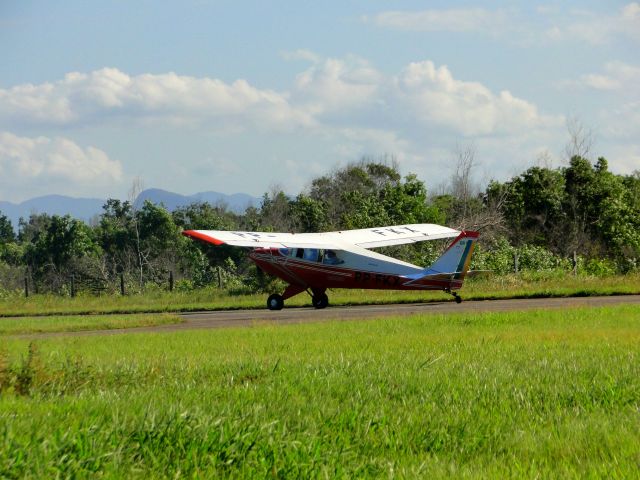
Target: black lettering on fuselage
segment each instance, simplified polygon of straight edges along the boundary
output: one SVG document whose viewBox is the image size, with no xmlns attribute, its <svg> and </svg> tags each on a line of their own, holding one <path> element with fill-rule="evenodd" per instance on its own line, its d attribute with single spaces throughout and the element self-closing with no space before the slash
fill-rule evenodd
<svg viewBox="0 0 640 480">
<path fill-rule="evenodd" d="M 364 272 L 356 271 L 354 274 L 354 280 L 357 282 L 368 283 L 372 282 L 386 286 L 391 287 L 400 285 L 401 281 L 401 277 L 396 275 L 387 275 L 378 273 L 374 274 L 368 272 Z"/>
</svg>

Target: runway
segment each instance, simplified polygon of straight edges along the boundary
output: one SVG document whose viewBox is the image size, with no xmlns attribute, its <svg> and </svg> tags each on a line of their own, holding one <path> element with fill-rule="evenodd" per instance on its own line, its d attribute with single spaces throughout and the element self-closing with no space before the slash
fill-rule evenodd
<svg viewBox="0 0 640 480">
<path fill-rule="evenodd" d="M 242 327 L 248 328 L 260 325 L 283 325 L 330 321 L 343 321 L 366 320 L 390 316 L 407 316 L 417 314 L 425 315 L 459 313 L 469 313 L 518 311 L 540 309 L 553 309 L 577 307 L 593 307 L 632 304 L 640 305 L 640 295 L 616 296 L 556 298 L 467 301 L 457 304 L 452 301 L 414 304 L 402 304 L 332 307 L 320 310 L 309 308 L 286 308 L 280 311 L 258 310 L 217 311 L 184 313 L 180 314 L 184 322 L 177 324 L 122 329 L 48 333 L 20 336 L 43 338 L 65 336 L 117 335 L 127 333 L 151 333 L 176 332 L 188 330 L 211 329 Z"/>
</svg>

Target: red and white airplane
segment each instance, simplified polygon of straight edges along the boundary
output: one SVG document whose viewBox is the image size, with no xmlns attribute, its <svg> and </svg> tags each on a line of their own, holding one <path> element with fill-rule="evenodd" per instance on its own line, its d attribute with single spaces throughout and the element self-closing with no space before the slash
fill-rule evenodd
<svg viewBox="0 0 640 480">
<path fill-rule="evenodd" d="M 281 310 L 285 300 L 304 291 L 311 292 L 313 307 L 324 308 L 328 305 L 327 288 L 389 289 L 400 290 L 442 290 L 453 295 L 458 304 L 462 300 L 456 291 L 462 286 L 479 233 L 470 231 L 460 231 L 434 224 L 413 224 L 377 228 L 319 233 L 285 233 L 197 230 L 183 231 L 183 235 L 217 245 L 225 244 L 235 246 L 252 248 L 249 257 L 264 271 L 282 279 L 289 284 L 282 294 L 274 293 L 267 299 L 267 307 L 272 310 Z M 374 248 L 456 237 L 449 247 L 431 266 L 424 268 L 369 250 Z"/>
</svg>

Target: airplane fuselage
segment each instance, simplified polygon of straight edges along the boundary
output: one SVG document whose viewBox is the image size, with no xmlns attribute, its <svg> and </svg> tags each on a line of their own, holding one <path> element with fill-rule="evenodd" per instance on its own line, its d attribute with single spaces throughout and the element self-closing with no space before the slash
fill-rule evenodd
<svg viewBox="0 0 640 480">
<path fill-rule="evenodd" d="M 454 278 L 449 274 L 444 274 L 440 277 L 432 275 L 424 279 L 425 269 L 390 257 L 369 251 L 364 255 L 342 250 L 296 249 L 257 248 L 250 252 L 249 257 L 265 272 L 282 279 L 291 285 L 306 289 L 321 290 L 328 288 L 349 288 L 403 290 L 456 290 L 462 286 L 462 281 Z"/>
</svg>

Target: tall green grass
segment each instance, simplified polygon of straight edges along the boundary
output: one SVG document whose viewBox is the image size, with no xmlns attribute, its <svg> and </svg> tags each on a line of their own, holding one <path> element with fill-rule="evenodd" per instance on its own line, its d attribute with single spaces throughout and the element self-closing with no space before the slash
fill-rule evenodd
<svg viewBox="0 0 640 480">
<path fill-rule="evenodd" d="M 312 324 L 95 338 L 55 338 L 32 344 L 16 339 L 4 341 L 0 369 L 0 477 L 104 476 L 109 477 L 268 477 L 293 478 L 324 477 L 507 477 L 516 478 L 581 477 L 636 478 L 640 453 L 640 306 L 620 306 L 607 308 L 430 316 Z"/>
<path fill-rule="evenodd" d="M 5 316 L 119 313 L 167 312 L 253 308 L 266 308 L 266 294 L 238 294 L 214 288 L 206 288 L 192 291 L 174 291 L 150 290 L 142 294 L 126 296 L 113 295 L 68 297 L 49 295 L 35 295 L 25 298 L 18 293 L 7 295 L 0 299 L 0 317 Z M 640 274 L 606 277 L 573 276 L 560 272 L 536 272 L 517 275 L 496 276 L 468 279 L 460 292 L 464 299 L 479 299 L 522 298 L 626 294 L 640 294 Z M 452 300 L 451 296 L 442 292 L 359 290 L 332 290 L 328 292 L 331 305 L 349 305 L 391 303 L 404 303 Z M 310 306 L 310 297 L 304 293 L 285 301 L 286 306 Z"/>
<path fill-rule="evenodd" d="M 131 314 L 117 315 L 85 315 L 5 318 L 0 318 L 0 335 L 8 335 L 61 332 L 93 330 L 122 329 L 138 327 L 180 323 L 184 320 L 177 315 L 165 314 Z"/>
</svg>

